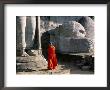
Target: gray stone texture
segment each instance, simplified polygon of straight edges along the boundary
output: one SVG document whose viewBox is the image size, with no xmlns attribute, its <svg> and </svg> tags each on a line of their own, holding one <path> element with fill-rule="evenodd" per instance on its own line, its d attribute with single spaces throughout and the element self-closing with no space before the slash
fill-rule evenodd
<svg viewBox="0 0 110 90">
<path fill-rule="evenodd" d="M 89 52 L 94 51 L 94 22 L 91 18 L 86 16 L 87 17 L 77 16 L 52 16 L 48 17 L 44 16 L 41 16 L 40 19 L 40 29 L 39 34 L 41 35 L 41 39 L 40 37 L 42 44 L 41 42 L 42 50 L 44 49 L 47 50 L 48 45 L 47 45 L 49 41 L 52 41 L 56 48 L 56 50 L 60 51 L 61 52 L 65 52 L 69 53 L 70 52 L 74 53 L 85 52 Z M 17 48 L 24 47 L 32 47 L 33 45 L 33 41 L 32 41 L 34 37 L 33 37 L 35 34 L 35 24 L 36 22 L 34 17 L 17 17 Z M 26 29 L 23 28 L 26 27 Z M 26 23 L 25 21 L 26 19 Z M 25 35 L 25 39 L 24 37 Z"/>
<path fill-rule="evenodd" d="M 19 50 L 23 48 L 32 48 L 33 47 L 34 41 L 32 40 L 34 40 L 36 25 L 36 17 L 34 16 L 17 16 L 16 19 L 16 46 L 17 50 Z"/>
<path fill-rule="evenodd" d="M 57 17 L 59 16 L 53 17 L 55 16 L 50 16 L 50 18 L 48 19 L 43 18 L 43 20 L 41 17 L 41 21 L 45 24 L 40 25 L 42 26 L 41 28 L 41 32 L 43 32 L 48 31 L 50 35 L 50 41 L 52 41 L 54 45 L 55 46 L 57 51 L 62 52 L 70 53 L 68 52 L 74 53 L 78 53 L 85 52 L 83 53 L 93 52 L 94 50 L 94 41 L 93 43 L 94 35 L 94 22 L 90 17 L 86 17 L 78 16 L 77 17 L 73 16 L 74 17 L 70 16 L 64 16 L 60 17 L 62 16 Z M 82 18 L 86 18 L 83 22 L 82 19 Z M 82 20 L 82 23 L 78 23 L 79 20 L 81 22 Z M 84 21 L 84 25 L 83 23 Z M 44 26 L 46 27 L 43 27 Z"/>
<path fill-rule="evenodd" d="M 60 35 L 66 37 L 80 38 L 84 38 L 86 34 L 84 27 L 79 23 L 75 21 L 67 21 L 69 22 L 65 22 L 63 23 L 61 28 L 60 29 Z"/>
<path fill-rule="evenodd" d="M 87 34 L 86 35 L 87 38 L 94 39 L 94 22 L 90 17 L 84 16 L 86 17 L 82 17 L 79 21 L 79 23 L 81 23 L 85 29 Z"/>
<path fill-rule="evenodd" d="M 65 53 L 89 53 L 90 51 L 90 41 L 87 39 L 81 39 L 67 38 L 60 38 L 59 47 L 60 52 Z"/>
<path fill-rule="evenodd" d="M 59 25 L 61 25 L 66 21 L 78 21 L 83 17 L 81 16 L 51 16 L 45 17 L 47 16 L 41 16 L 41 21 L 40 19 L 41 25 L 40 29 L 41 31 L 42 32 L 43 32 L 51 30 L 57 28 L 55 27 L 59 27 Z"/>
<path fill-rule="evenodd" d="M 79 23 L 75 21 L 67 21 L 69 22 L 64 22 L 63 24 L 59 26 L 58 30 L 54 31 L 57 33 L 55 34 L 57 38 L 56 40 L 57 44 L 56 46 L 58 51 L 64 53 L 87 53 L 91 52 L 91 41 L 92 43 L 91 39 L 87 38 L 86 37 L 86 32 L 83 26 Z"/>
<path fill-rule="evenodd" d="M 87 35 L 86 33 L 86 38 L 90 39 L 91 41 L 91 45 L 90 43 L 91 47 L 91 50 L 89 51 L 94 52 L 94 46 L 95 40 L 94 42 L 95 37 L 94 26 L 94 20 L 89 17 L 85 16 L 83 17 L 79 20 L 79 24 L 80 22 L 84 27 L 86 31 Z M 94 18 L 93 16 L 92 18 Z"/>
</svg>

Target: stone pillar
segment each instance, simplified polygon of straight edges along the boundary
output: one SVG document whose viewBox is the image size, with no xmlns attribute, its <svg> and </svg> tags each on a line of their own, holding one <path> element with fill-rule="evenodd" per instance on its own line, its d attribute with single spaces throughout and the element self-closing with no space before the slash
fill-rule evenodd
<svg viewBox="0 0 110 90">
<path fill-rule="evenodd" d="M 26 45 L 26 49 L 32 49 L 33 47 L 35 34 L 36 24 L 36 16 L 26 16 L 26 28 L 25 29 L 26 33 L 25 37 Z"/>
<path fill-rule="evenodd" d="M 37 32 L 38 36 L 38 40 L 37 38 L 38 42 L 38 54 L 42 54 L 41 49 L 41 38 L 40 25 L 40 16 L 37 16 L 37 28 L 38 34 Z"/>
<path fill-rule="evenodd" d="M 16 19 L 16 26 L 17 38 L 16 36 L 17 40 L 17 44 L 16 42 L 17 50 L 22 50 L 26 48 L 25 36 L 25 32 L 26 22 L 26 16 L 17 16 Z"/>
</svg>

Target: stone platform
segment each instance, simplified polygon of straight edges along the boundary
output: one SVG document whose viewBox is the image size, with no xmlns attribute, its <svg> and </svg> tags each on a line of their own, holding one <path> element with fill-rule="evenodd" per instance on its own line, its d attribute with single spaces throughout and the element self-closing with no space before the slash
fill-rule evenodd
<svg viewBox="0 0 110 90">
<path fill-rule="evenodd" d="M 32 74 L 47 75 L 57 75 L 68 74 L 66 75 L 71 74 L 92 74 L 95 72 L 87 71 L 83 71 L 79 69 L 79 68 L 74 65 L 73 61 L 68 61 L 70 62 L 61 60 L 60 59 L 59 57 L 58 62 L 58 66 L 56 70 L 48 70 L 47 67 L 47 62 L 45 58 L 41 55 L 37 55 L 37 56 L 22 57 L 19 56 L 19 58 L 17 55 L 16 60 L 16 71 L 17 75 Z"/>
<path fill-rule="evenodd" d="M 48 70 L 47 67 L 47 62 L 45 58 L 44 60 L 44 57 L 40 55 L 38 56 L 34 57 L 36 56 L 22 57 L 17 57 L 16 60 L 17 58 L 16 69 L 17 74 L 69 74 L 70 72 L 70 70 L 68 69 L 63 70 L 62 66 L 64 65 L 58 65 L 57 69 L 55 70 Z"/>
</svg>

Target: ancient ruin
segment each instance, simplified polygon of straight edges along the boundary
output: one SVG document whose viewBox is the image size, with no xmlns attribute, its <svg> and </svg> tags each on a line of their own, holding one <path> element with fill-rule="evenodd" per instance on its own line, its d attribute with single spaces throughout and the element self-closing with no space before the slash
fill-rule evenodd
<svg viewBox="0 0 110 90">
<path fill-rule="evenodd" d="M 17 16 L 16 19 L 16 32 L 17 30 L 16 39 L 17 60 L 17 71 L 19 74 L 20 70 L 23 72 L 23 70 L 28 72 L 28 70 L 32 72 L 38 73 L 40 74 L 44 73 L 44 74 L 48 73 L 48 71 L 44 71 L 46 70 L 47 62 L 47 50 L 49 42 L 52 42 L 56 48 L 56 52 L 60 62 L 62 60 L 60 59 L 64 57 L 59 54 L 65 55 L 63 56 L 69 55 L 69 59 L 73 59 L 77 57 L 73 55 L 77 55 L 81 56 L 81 58 L 77 60 L 83 60 L 85 57 L 89 56 L 93 58 L 94 52 L 94 22 L 90 17 L 76 16 L 21 16 Z M 67 71 L 60 70 L 62 68 L 60 68 L 61 66 L 59 65 L 59 71 L 58 69 L 55 73 L 63 74 L 68 73 L 72 70 L 68 69 Z M 20 51 L 25 52 L 29 55 L 27 58 L 27 54 L 24 58 L 19 55 Z M 24 64 L 20 64 L 20 62 L 26 62 L 29 64 L 22 65 Z M 94 71 L 93 66 L 94 63 L 92 61 L 92 67 L 89 66 L 88 68 L 92 68 Z M 44 69 L 45 67 L 45 70 L 43 71 L 39 71 L 39 69 Z M 77 59 L 73 60 L 71 61 L 74 62 L 75 62 Z M 32 52 L 30 55 L 30 51 Z M 87 63 L 86 67 L 88 65 Z M 26 55 L 21 55 L 24 56 Z M 91 58 L 90 59 L 93 61 Z M 68 59 L 67 61 L 69 61 Z M 38 69 L 37 67 L 38 65 Z"/>
</svg>

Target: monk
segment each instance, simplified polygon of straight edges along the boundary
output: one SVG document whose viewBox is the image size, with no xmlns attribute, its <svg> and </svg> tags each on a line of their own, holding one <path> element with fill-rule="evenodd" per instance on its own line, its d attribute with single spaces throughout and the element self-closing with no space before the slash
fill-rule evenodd
<svg viewBox="0 0 110 90">
<path fill-rule="evenodd" d="M 55 47 L 51 44 L 53 43 L 49 44 L 48 49 L 48 68 L 49 70 L 53 70 L 56 69 L 57 65 L 58 65 L 57 62 L 57 58 L 55 52 Z"/>
</svg>

